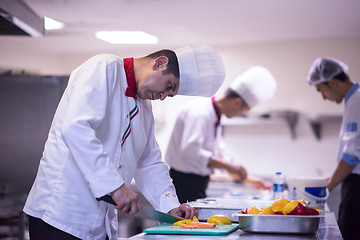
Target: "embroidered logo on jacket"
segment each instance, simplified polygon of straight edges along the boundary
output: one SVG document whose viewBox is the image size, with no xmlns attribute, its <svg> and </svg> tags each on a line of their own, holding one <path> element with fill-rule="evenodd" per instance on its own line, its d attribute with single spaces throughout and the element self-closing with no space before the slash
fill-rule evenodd
<svg viewBox="0 0 360 240">
<path fill-rule="evenodd" d="M 174 194 L 169 195 L 171 194 L 169 193 L 164 193 L 165 197 L 166 198 L 171 197 L 176 198 L 176 195 Z"/>
<path fill-rule="evenodd" d="M 135 105 L 135 106 L 129 113 L 129 115 L 128 113 L 130 120 L 129 118 L 129 123 L 122 137 L 122 141 L 121 146 L 122 148 L 124 144 L 129 135 L 130 135 L 131 131 L 131 120 L 138 114 L 139 110 L 137 105 Z"/>
</svg>

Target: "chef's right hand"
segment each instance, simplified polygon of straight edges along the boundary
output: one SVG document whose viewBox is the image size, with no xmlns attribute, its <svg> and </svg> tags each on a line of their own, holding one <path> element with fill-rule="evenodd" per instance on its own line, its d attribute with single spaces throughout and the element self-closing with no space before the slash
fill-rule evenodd
<svg viewBox="0 0 360 240">
<path fill-rule="evenodd" d="M 111 195 L 112 199 L 116 202 L 116 204 L 115 208 L 122 212 L 127 214 L 129 215 L 133 215 L 137 213 L 142 207 L 139 198 L 139 196 L 124 184 L 122 186 L 112 192 Z"/>
</svg>

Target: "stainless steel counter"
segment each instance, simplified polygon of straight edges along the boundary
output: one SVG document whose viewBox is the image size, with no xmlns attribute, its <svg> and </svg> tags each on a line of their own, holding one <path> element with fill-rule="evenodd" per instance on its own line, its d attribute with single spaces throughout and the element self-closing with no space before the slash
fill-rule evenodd
<svg viewBox="0 0 360 240">
<path fill-rule="evenodd" d="M 205 222 L 210 216 L 217 214 L 227 215 L 235 224 L 239 220 L 233 218 L 232 214 L 246 207 L 254 205 L 258 207 L 269 206 L 273 201 L 271 198 L 271 192 L 265 191 L 261 191 L 245 185 L 231 182 L 225 182 L 211 181 L 207 191 L 208 198 L 188 203 L 196 208 L 199 214 L 198 219 Z M 125 236 L 128 237 L 133 236 L 125 239 L 133 239 L 137 240 L 144 239 L 154 240 L 171 239 L 197 240 L 210 239 L 230 240 L 239 239 L 320 239 L 342 239 L 342 237 L 336 221 L 335 214 L 325 205 L 325 217 L 321 219 L 319 228 L 316 234 L 306 235 L 276 234 L 259 234 L 249 233 L 238 230 L 226 236 L 211 236 L 189 235 L 152 235 L 139 232 L 144 230 L 146 228 L 152 227 L 157 225 L 157 222 L 153 221 L 149 222 L 151 224 L 141 224 L 143 225 L 137 235 Z M 135 222 L 144 221 L 138 218 Z M 126 238 L 118 238 L 122 240 Z"/>
<path fill-rule="evenodd" d="M 238 230 L 230 234 L 225 236 L 221 236 L 185 235 L 178 235 L 156 234 L 149 234 L 141 233 L 134 236 L 128 239 L 139 240 L 156 240 L 169 239 L 204 240 L 212 239 L 221 240 L 233 240 L 237 239 L 242 240 L 251 239 L 255 240 L 257 239 L 262 240 L 285 239 L 293 240 L 302 239 L 343 239 L 337 224 L 335 216 L 333 212 L 326 212 L 324 217 L 320 222 L 318 231 L 314 234 L 299 235 L 283 234 L 265 234 L 263 233 L 259 234 L 253 233 L 249 233 Z"/>
</svg>

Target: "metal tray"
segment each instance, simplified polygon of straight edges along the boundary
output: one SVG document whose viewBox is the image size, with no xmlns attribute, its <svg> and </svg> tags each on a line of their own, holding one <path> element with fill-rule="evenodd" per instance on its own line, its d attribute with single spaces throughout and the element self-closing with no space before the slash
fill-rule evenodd
<svg viewBox="0 0 360 240">
<path fill-rule="evenodd" d="M 238 217 L 239 223 L 239 228 L 243 231 L 247 232 L 266 233 L 281 233 L 304 234 L 315 233 L 318 229 L 321 217 L 324 217 L 320 215 L 308 215 L 304 216 L 294 215 L 268 215 L 246 214 L 236 213 L 232 216 Z"/>
</svg>

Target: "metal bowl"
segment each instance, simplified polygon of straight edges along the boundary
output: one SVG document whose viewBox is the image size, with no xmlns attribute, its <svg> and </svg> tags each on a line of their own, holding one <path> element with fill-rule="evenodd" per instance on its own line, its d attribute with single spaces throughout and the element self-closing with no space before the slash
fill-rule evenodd
<svg viewBox="0 0 360 240">
<path fill-rule="evenodd" d="M 239 223 L 239 228 L 243 231 L 247 232 L 268 233 L 283 233 L 304 234 L 315 233 L 318 229 L 321 217 L 324 217 L 320 215 L 308 215 L 304 216 L 294 215 L 268 215 L 246 214 L 236 213 L 232 216 L 238 217 Z"/>
</svg>

